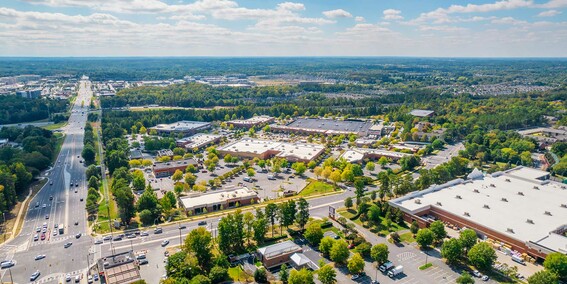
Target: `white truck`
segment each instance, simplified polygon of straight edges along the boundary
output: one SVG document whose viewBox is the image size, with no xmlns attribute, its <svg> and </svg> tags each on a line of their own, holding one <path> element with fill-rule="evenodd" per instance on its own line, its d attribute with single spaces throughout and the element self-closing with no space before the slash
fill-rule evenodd
<svg viewBox="0 0 567 284">
<path fill-rule="evenodd" d="M 394 278 L 395 277 L 403 272 L 403 266 L 400 265 L 388 271 L 388 275 L 390 278 Z"/>
</svg>

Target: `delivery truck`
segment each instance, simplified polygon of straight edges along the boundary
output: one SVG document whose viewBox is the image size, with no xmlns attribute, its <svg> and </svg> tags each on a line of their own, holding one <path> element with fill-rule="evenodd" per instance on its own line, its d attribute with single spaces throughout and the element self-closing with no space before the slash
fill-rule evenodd
<svg viewBox="0 0 567 284">
<path fill-rule="evenodd" d="M 395 277 L 403 272 L 403 266 L 399 265 L 401 266 L 396 266 L 396 267 L 388 271 L 388 275 L 390 278 L 394 278 Z"/>
</svg>

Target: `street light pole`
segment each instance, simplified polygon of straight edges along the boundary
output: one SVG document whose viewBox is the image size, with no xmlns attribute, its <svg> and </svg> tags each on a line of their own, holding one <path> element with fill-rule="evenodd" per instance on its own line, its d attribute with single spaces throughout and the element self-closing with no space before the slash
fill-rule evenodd
<svg viewBox="0 0 567 284">
<path fill-rule="evenodd" d="M 179 235 L 180 247 L 183 248 L 182 236 L 181 231 L 181 226 L 180 223 L 178 228 L 179 230 Z"/>
</svg>

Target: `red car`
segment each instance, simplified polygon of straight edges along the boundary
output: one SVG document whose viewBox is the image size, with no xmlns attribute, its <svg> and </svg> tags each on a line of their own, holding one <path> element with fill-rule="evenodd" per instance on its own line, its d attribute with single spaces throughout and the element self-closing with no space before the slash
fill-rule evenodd
<svg viewBox="0 0 567 284">
<path fill-rule="evenodd" d="M 45 233 L 42 233 L 41 235 L 41 239 L 42 241 L 45 240 L 46 236 Z"/>
<path fill-rule="evenodd" d="M 355 245 L 351 243 L 351 244 L 348 245 L 348 249 L 352 249 L 356 246 Z"/>
</svg>

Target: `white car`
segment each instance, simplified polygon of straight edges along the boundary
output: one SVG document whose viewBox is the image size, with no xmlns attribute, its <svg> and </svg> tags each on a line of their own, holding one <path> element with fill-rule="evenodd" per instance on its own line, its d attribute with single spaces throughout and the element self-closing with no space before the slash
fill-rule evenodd
<svg viewBox="0 0 567 284">
<path fill-rule="evenodd" d="M 66 274 L 65 278 L 66 282 L 67 282 L 71 281 L 71 277 L 70 274 Z"/>
<path fill-rule="evenodd" d="M 40 260 L 45 258 L 46 256 L 47 255 L 39 254 L 41 255 L 37 255 L 35 258 L 35 260 Z"/>
</svg>

